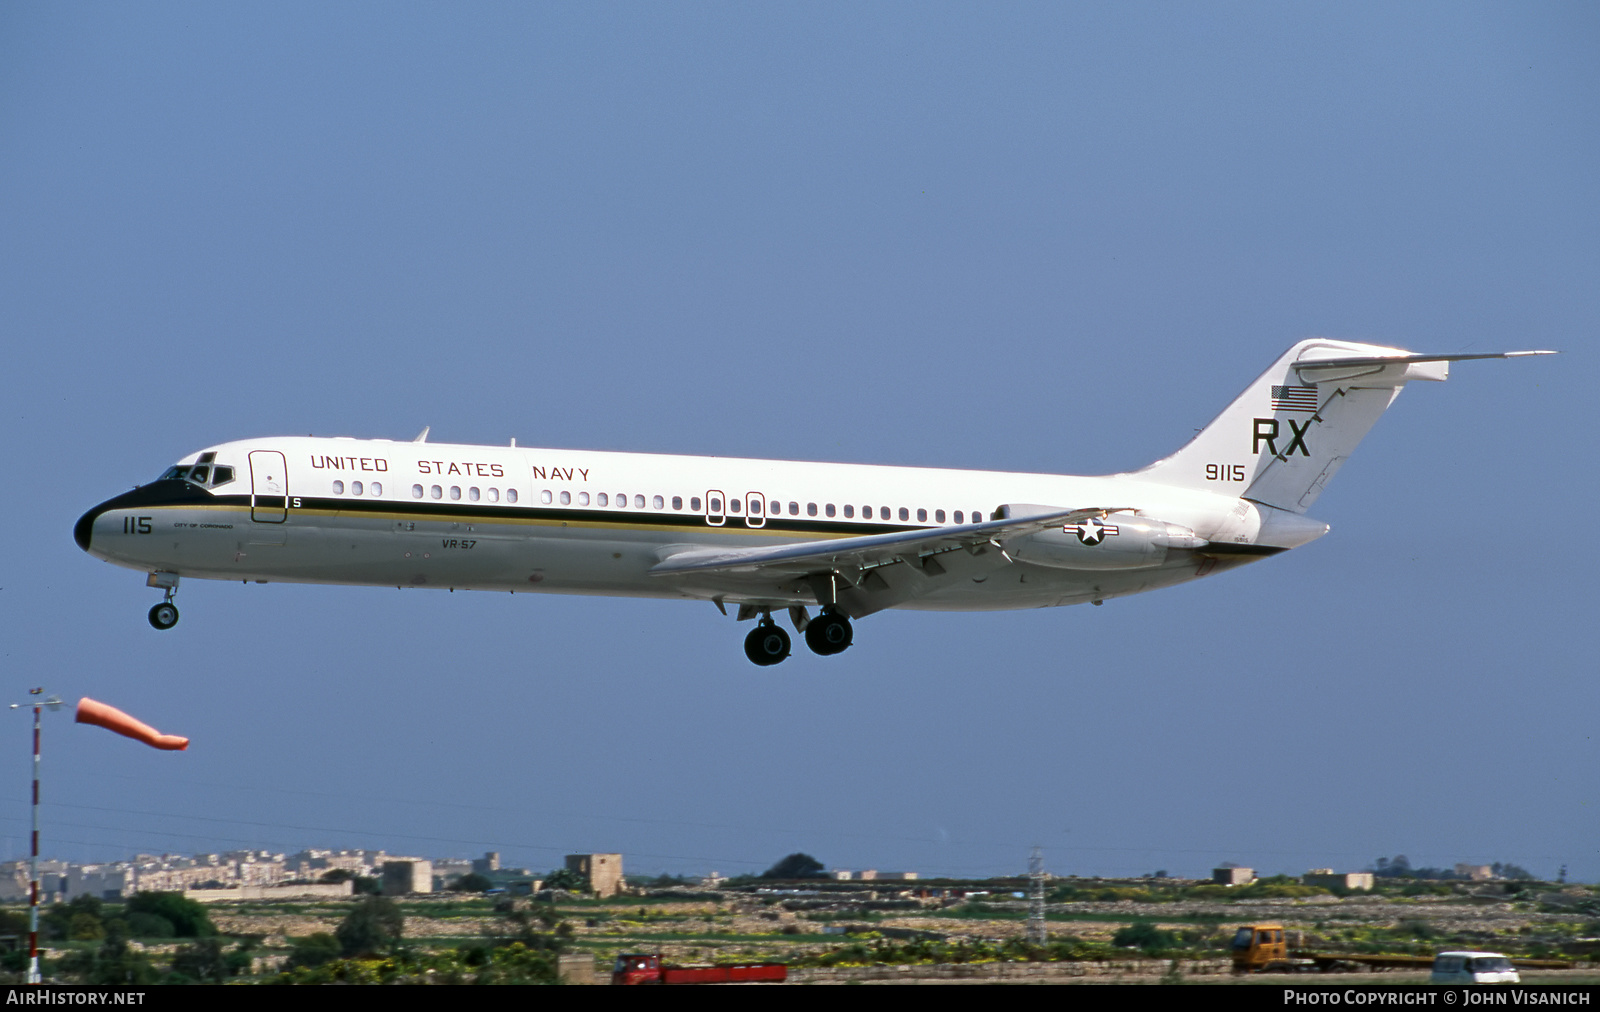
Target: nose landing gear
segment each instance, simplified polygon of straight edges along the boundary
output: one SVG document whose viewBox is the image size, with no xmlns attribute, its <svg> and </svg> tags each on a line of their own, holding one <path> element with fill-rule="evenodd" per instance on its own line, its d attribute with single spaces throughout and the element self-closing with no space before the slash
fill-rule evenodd
<svg viewBox="0 0 1600 1012">
<path fill-rule="evenodd" d="M 175 626 L 179 620 L 179 612 L 174 603 L 175 595 L 179 579 L 178 575 L 173 573 L 156 572 L 150 574 L 147 580 L 147 586 L 159 588 L 165 590 L 165 599 L 151 608 L 148 613 L 148 621 L 156 630 L 166 630 Z"/>
</svg>

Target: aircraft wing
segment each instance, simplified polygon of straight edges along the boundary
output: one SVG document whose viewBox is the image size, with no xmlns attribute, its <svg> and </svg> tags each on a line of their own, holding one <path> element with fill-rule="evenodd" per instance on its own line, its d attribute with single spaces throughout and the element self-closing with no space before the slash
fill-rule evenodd
<svg viewBox="0 0 1600 1012">
<path fill-rule="evenodd" d="M 1133 509 L 1129 507 L 1096 507 L 1051 512 L 1024 517 L 840 539 L 819 540 L 768 547 L 736 548 L 688 548 L 670 555 L 650 570 L 653 576 L 678 576 L 690 574 L 769 574 L 804 575 L 849 569 L 865 570 L 902 561 L 922 560 L 948 552 L 998 543 L 1006 539 Z"/>
</svg>

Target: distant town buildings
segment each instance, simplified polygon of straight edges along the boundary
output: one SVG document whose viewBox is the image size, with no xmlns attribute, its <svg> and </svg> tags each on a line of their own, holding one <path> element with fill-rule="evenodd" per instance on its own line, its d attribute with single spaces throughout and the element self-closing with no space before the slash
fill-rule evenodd
<svg viewBox="0 0 1600 1012">
<path fill-rule="evenodd" d="M 919 879 L 919 872 L 905 871 L 887 872 L 874 869 L 867 869 L 858 872 L 846 869 L 834 869 L 829 872 L 830 877 L 838 881 L 915 881 Z"/>
<path fill-rule="evenodd" d="M 1375 884 L 1374 874 L 1370 872 L 1337 873 L 1329 869 L 1311 869 L 1302 879 L 1303 884 L 1333 889 L 1337 888 L 1354 891 L 1371 891 Z"/>
</svg>

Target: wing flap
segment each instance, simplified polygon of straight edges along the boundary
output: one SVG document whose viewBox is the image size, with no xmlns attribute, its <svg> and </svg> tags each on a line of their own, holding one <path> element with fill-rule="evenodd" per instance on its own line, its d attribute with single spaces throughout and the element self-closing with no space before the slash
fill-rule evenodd
<svg viewBox="0 0 1600 1012">
<path fill-rule="evenodd" d="M 649 571 L 654 576 L 719 573 L 732 574 L 779 573 L 801 575 L 845 569 L 863 570 L 904 561 L 911 563 L 947 552 L 999 543 L 1006 539 L 1128 510 L 1132 507 L 1094 508 L 1066 510 L 960 525 L 837 539 L 817 540 L 770 547 L 729 549 L 686 547 L 667 556 Z"/>
</svg>

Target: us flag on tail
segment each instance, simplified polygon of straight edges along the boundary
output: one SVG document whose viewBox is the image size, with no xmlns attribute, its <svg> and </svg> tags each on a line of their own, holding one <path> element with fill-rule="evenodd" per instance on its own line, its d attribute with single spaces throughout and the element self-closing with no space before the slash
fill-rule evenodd
<svg viewBox="0 0 1600 1012">
<path fill-rule="evenodd" d="M 1273 411 L 1291 411 L 1314 412 L 1320 408 L 1316 386 L 1294 385 L 1272 385 L 1271 407 Z"/>
</svg>

